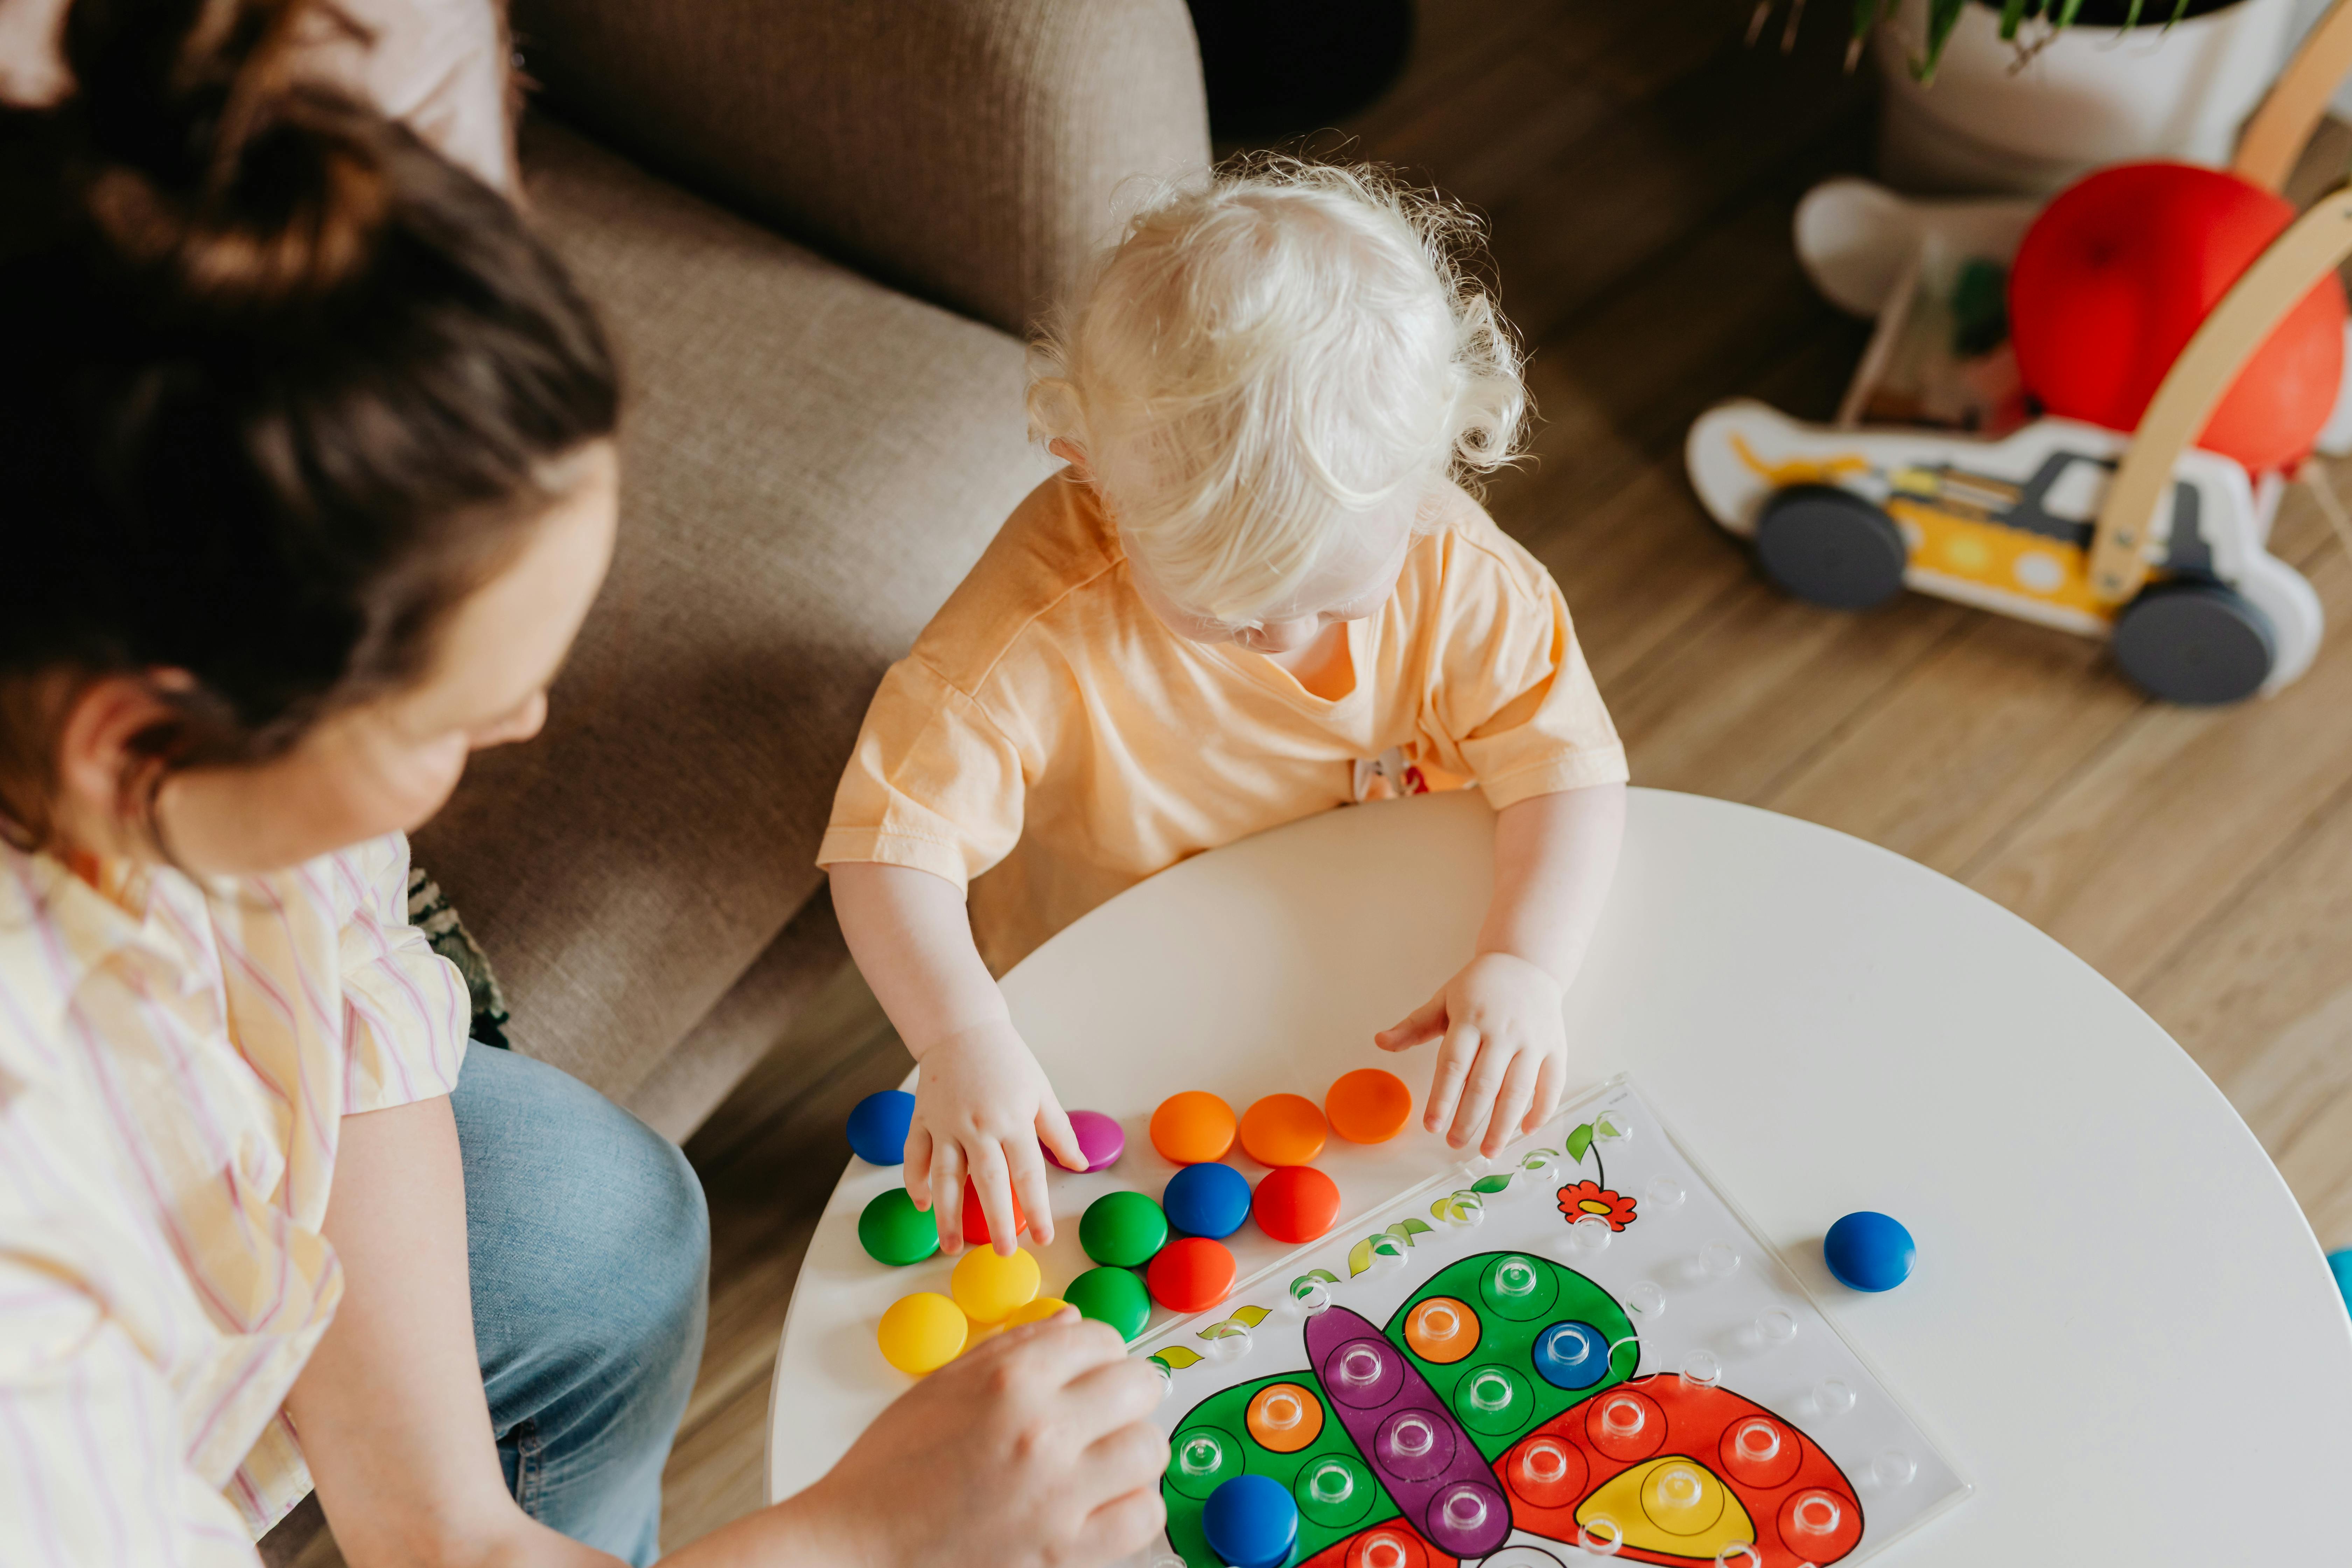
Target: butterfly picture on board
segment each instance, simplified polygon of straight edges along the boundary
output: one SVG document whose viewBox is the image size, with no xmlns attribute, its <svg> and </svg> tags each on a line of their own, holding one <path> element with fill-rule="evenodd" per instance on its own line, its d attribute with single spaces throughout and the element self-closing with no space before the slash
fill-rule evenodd
<svg viewBox="0 0 2352 1568">
<path fill-rule="evenodd" d="M 1381 1325 L 1339 1304 L 1321 1305 L 1303 1326 L 1307 1368 L 1236 1384 L 1202 1399 L 1175 1425 L 1163 1483 L 1169 1542 L 1190 1568 L 1223 1568 L 1202 1531 L 1202 1509 L 1222 1484 L 1242 1475 L 1262 1476 L 1288 1489 L 1297 1504 L 1297 1542 L 1286 1561 L 1302 1568 L 1540 1568 L 1563 1562 L 1557 1549 L 1677 1567 L 1824 1568 L 1853 1552 L 1864 1533 L 1863 1505 L 1841 1468 L 1798 1426 L 1729 1389 L 1681 1373 L 1638 1375 L 1641 1343 L 1627 1309 L 1590 1277 L 1534 1252 L 1502 1249 L 1461 1258 L 1430 1276 Z M 1586 1180 L 1558 1188 L 1559 1219 L 1623 1228 L 1637 1221 L 1636 1201 Z M 1395 1254 L 1413 1239 L 1407 1234 L 1357 1244 Z M 1307 1278 L 1293 1286 L 1328 1300 Z M 1429 1230 L 1416 1219 L 1391 1230 Z"/>
</svg>

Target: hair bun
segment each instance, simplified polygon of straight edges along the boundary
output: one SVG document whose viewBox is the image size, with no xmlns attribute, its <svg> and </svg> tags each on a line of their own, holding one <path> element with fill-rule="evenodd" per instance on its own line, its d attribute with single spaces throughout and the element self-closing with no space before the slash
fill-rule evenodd
<svg viewBox="0 0 2352 1568">
<path fill-rule="evenodd" d="M 75 0 L 65 27 L 66 60 L 79 90 L 59 111 L 72 119 L 77 155 L 68 161 L 66 203 L 93 227 L 101 245 L 134 271 L 160 271 L 186 303 L 223 307 L 295 300 L 329 292 L 364 266 L 388 217 L 392 196 L 383 166 L 381 118 L 296 75 L 297 51 L 329 30 L 354 26 L 319 0 Z"/>
</svg>

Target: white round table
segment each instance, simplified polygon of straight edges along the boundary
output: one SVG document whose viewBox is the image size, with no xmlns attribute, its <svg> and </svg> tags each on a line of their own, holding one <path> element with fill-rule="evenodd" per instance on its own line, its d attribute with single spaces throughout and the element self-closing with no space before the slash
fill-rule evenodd
<svg viewBox="0 0 2352 1568">
<path fill-rule="evenodd" d="M 1900 1564 L 2092 1562 L 2197 1564 L 2340 1561 L 2349 1549 L 2339 1500 L 2352 1486 L 2352 1329 L 2313 1234 L 2271 1162 L 2216 1088 L 2154 1022 L 2094 971 L 2021 920 L 1948 879 L 1858 839 L 1786 817 L 1700 797 L 1637 790 L 1608 918 L 1567 1007 L 1573 1079 L 1584 1084 L 1629 1068 L 1722 1189 L 1786 1258 L 1979 1489 L 1972 1500 L 1887 1552 Z M 1284 1088 L 1314 1093 L 1348 1067 L 1388 1064 L 1424 1091 L 1432 1048 L 1387 1058 L 1369 1037 L 1423 1000 L 1467 956 L 1490 884 L 1491 816 L 1475 795 L 1415 798 L 1328 813 L 1193 859 L 1131 889 L 1052 939 L 1003 980 L 1014 1018 L 1070 1106 L 1106 1110 L 1129 1124 L 1132 1162 L 1142 1118 L 1169 1092 L 1211 1087 L 1236 1104 Z M 768 1493 L 786 1496 L 819 1477 L 905 1382 L 880 1362 L 871 1336 L 881 1309 L 908 1289 L 946 1287 L 877 1268 L 858 1247 L 856 1215 L 899 1174 L 852 1161 L 810 1244 L 782 1340 L 772 1399 Z M 1822 1269 L 1818 1241 L 1830 1220 L 1859 1207 L 1897 1215 L 1920 1245 L 1915 1278 L 1883 1297 L 1844 1291 Z M 1049 1288 L 1083 1268 L 1075 1223 L 1097 1178 L 1071 1178 L 1055 1192 L 1057 1242 L 1043 1254 Z M 1380 1156 L 1424 1175 L 1444 1152 L 1417 1125 Z M 1129 1170 L 1123 1184 L 1157 1192 L 1156 1176 Z"/>
</svg>

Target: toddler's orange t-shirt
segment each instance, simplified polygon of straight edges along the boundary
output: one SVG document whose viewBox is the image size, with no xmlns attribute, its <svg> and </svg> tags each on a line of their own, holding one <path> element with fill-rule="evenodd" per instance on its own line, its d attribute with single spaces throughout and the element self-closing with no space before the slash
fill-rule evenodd
<svg viewBox="0 0 2352 1568">
<path fill-rule="evenodd" d="M 1274 661 L 1233 644 L 1200 645 L 1171 632 L 1137 594 L 1120 542 L 1091 489 L 1063 472 L 1028 496 L 874 698 L 836 797 L 817 863 L 880 862 L 926 869 L 966 889 L 980 952 L 999 973 L 1059 929 L 1133 883 L 1199 852 L 1358 798 L 1359 763 L 1394 752 L 1426 775 L 1475 778 L 1496 810 L 1533 795 L 1626 780 L 1625 754 L 1578 644 L 1564 599 L 1546 571 L 1462 491 L 1448 487 L 1433 529 L 1412 542 L 1396 590 L 1376 615 L 1347 624 L 1347 657 L 1329 698 L 1314 694 Z"/>
</svg>

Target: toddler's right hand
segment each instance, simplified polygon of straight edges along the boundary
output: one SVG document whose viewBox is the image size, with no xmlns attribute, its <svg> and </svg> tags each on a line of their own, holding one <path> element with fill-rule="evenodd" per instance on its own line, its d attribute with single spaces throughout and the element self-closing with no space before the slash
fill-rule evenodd
<svg viewBox="0 0 2352 1568">
<path fill-rule="evenodd" d="M 961 1250 L 964 1178 L 970 1174 L 995 1250 L 1008 1257 L 1017 1247 L 1012 1205 L 1016 1194 L 1037 1245 L 1050 1244 L 1053 1229 L 1041 1139 L 1068 1168 L 1085 1167 L 1074 1131 L 1042 1068 L 1008 1020 L 975 1026 L 934 1043 L 922 1053 L 913 1115 L 905 1148 L 905 1186 L 918 1207 L 934 1209 L 942 1252 L 952 1255 Z"/>
</svg>

